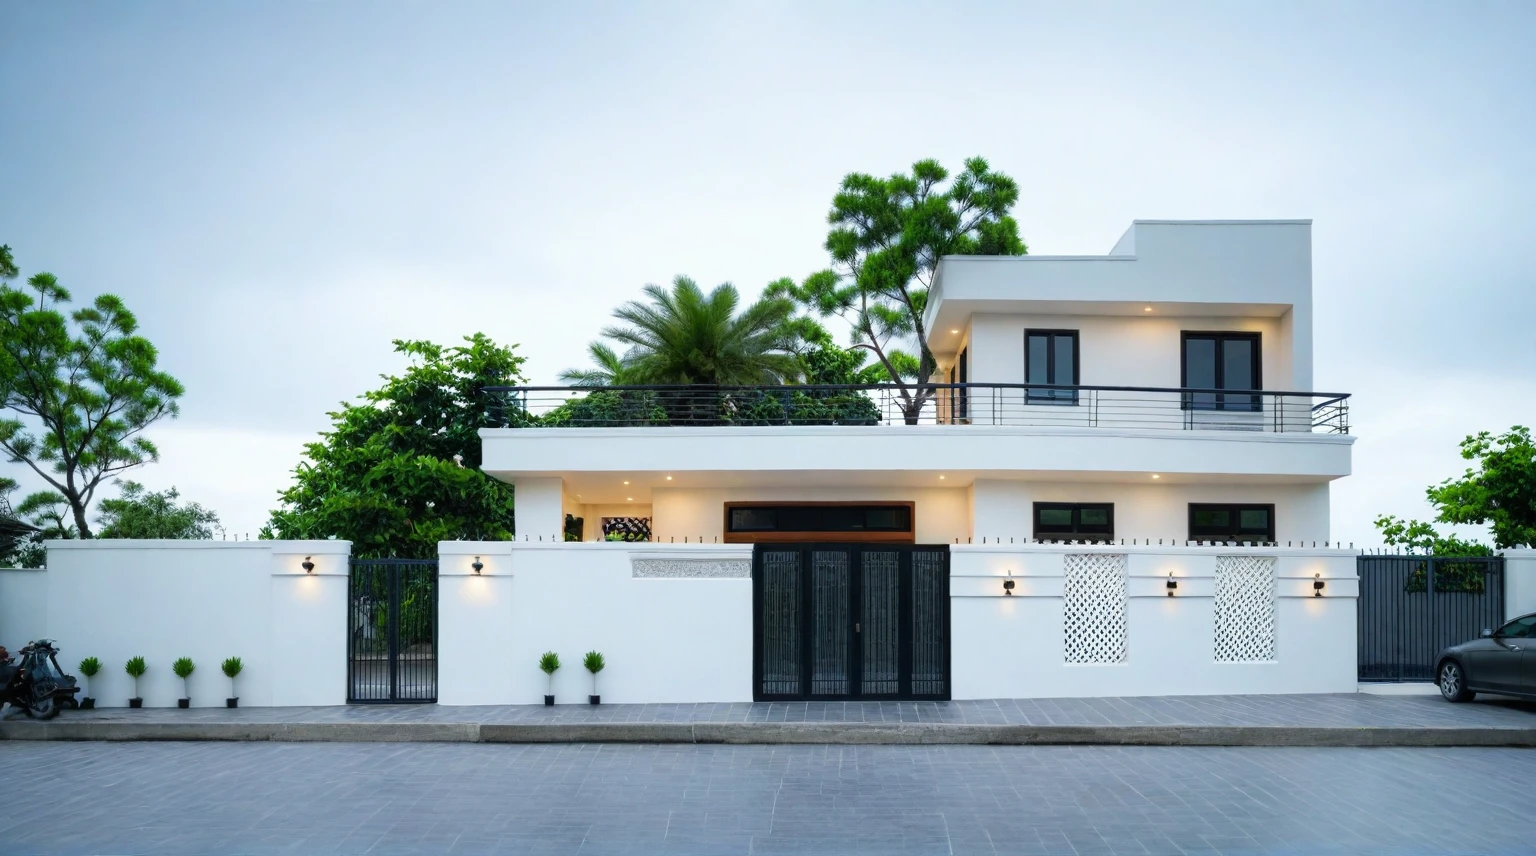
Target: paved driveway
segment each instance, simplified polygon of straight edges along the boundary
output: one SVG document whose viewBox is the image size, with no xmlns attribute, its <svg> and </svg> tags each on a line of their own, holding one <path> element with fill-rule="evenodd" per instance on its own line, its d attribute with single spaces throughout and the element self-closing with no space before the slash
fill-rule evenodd
<svg viewBox="0 0 1536 856">
<path fill-rule="evenodd" d="M 1536 751 L 1507 749 L 1298 749 L 1294 748 L 702 746 L 395 744 L 0 743 L 0 780 L 8 783 L 0 847 L 4 854 L 562 854 L 659 853 L 1168 854 L 1253 853 L 1530 854 L 1536 835 L 1529 783 L 1536 780 Z"/>
</svg>

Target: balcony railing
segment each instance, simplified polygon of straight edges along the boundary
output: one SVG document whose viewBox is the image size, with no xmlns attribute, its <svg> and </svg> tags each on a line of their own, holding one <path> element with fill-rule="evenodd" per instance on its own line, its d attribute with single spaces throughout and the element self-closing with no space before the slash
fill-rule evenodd
<svg viewBox="0 0 1536 856">
<path fill-rule="evenodd" d="M 1349 433 L 1349 394 L 1287 391 L 975 383 L 930 385 L 799 385 L 732 387 L 719 386 L 487 387 L 492 402 L 488 416 L 491 426 L 519 428 L 890 425 L 935 424 L 1157 430 L 1199 430 L 1279 433 Z"/>
</svg>

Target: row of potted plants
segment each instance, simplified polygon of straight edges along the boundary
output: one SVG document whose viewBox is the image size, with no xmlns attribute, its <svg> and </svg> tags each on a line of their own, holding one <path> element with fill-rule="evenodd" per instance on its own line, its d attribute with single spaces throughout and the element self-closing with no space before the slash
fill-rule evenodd
<svg viewBox="0 0 1536 856">
<path fill-rule="evenodd" d="M 183 697 L 177 700 L 177 707 L 184 709 L 190 708 L 190 693 L 188 681 L 195 668 L 193 660 L 188 657 L 180 657 L 173 662 L 172 671 L 181 679 L 183 687 Z M 90 679 L 98 674 L 103 666 L 97 657 L 86 657 L 77 667 L 86 680 L 85 695 L 79 703 L 81 709 L 95 709 L 95 699 L 90 696 Z M 143 656 L 135 656 L 126 661 L 124 668 L 134 681 L 134 696 L 128 700 L 129 708 L 141 708 L 144 703 L 138 692 L 138 680 L 147 672 L 148 664 Z M 226 708 L 237 708 L 239 701 L 235 685 L 235 677 L 244 669 L 240 657 L 229 657 L 222 662 L 221 669 L 230 680 L 231 694 L 226 700 Z"/>
<path fill-rule="evenodd" d="M 540 656 L 538 667 L 547 674 L 548 692 L 544 697 L 544 702 L 547 707 L 555 704 L 553 681 L 554 673 L 562 666 L 557 652 L 549 651 Z M 592 675 L 592 692 L 589 696 L 589 704 L 596 705 L 600 704 L 600 697 L 597 687 L 597 675 L 606 665 L 602 654 L 594 650 L 587 653 L 583 659 L 583 665 Z"/>
</svg>

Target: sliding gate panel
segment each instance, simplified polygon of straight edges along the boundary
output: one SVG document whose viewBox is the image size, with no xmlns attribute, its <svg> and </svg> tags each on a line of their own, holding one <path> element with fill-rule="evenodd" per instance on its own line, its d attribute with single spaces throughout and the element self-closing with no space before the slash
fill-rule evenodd
<svg viewBox="0 0 1536 856">
<path fill-rule="evenodd" d="M 437 672 L 436 651 L 438 564 L 435 560 L 374 559 L 350 562 L 348 609 L 348 677 L 347 698 L 349 703 L 431 703 L 436 701 Z"/>
<path fill-rule="evenodd" d="M 865 699 L 949 699 L 949 554 L 946 546 L 806 544 L 792 545 L 759 545 L 754 551 L 754 697 L 758 700 Z"/>
</svg>

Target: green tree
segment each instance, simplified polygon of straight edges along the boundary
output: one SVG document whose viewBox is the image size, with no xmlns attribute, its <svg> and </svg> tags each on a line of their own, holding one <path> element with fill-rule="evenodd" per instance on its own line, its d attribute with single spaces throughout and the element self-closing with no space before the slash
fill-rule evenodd
<svg viewBox="0 0 1536 856">
<path fill-rule="evenodd" d="M 78 535 L 68 521 L 68 509 L 64 498 L 51 491 L 36 492 L 29 495 L 12 511 L 8 496 L 20 486 L 14 479 L 0 477 L 0 567 L 44 568 L 46 559 L 45 540 L 74 538 Z"/>
<path fill-rule="evenodd" d="M 1486 431 L 1464 438 L 1459 447 L 1462 459 L 1477 462 L 1462 475 L 1426 489 L 1426 498 L 1436 510 L 1436 520 L 1441 523 L 1489 525 L 1496 548 L 1536 547 L 1536 448 L 1529 428 L 1518 425 L 1498 436 Z M 1388 544 L 1443 555 L 1489 555 L 1488 547 L 1451 536 L 1441 536 L 1430 523 L 1382 516 L 1374 522 Z"/>
<path fill-rule="evenodd" d="M 176 416 L 183 388 L 176 379 L 156 367 L 157 349 L 137 332 L 137 320 L 118 297 L 106 293 L 66 316 L 62 308 L 72 298 L 50 273 L 37 273 L 28 280 L 29 291 L 0 284 L 0 407 L 17 415 L 0 420 L 0 446 L 13 462 L 25 464 L 54 489 L 68 505 L 75 530 L 83 537 L 91 537 L 86 511 L 103 480 L 157 459 L 159 451 L 142 433 L 161 418 Z M 8 280 L 17 274 L 8 250 L 0 264 L 0 273 Z"/>
<path fill-rule="evenodd" d="M 132 481 L 122 481 L 120 497 L 102 500 L 99 504 L 100 538 L 150 539 L 211 539 L 216 531 L 224 532 L 216 513 L 194 502 L 178 504 L 179 494 L 175 487 L 159 492 L 148 491 L 142 484 Z"/>
<path fill-rule="evenodd" d="M 937 369 L 922 316 L 941 259 L 947 255 L 1020 255 L 1028 253 L 1011 212 L 1019 194 L 1016 182 L 978 157 L 967 160 L 964 169 L 949 182 L 949 174 L 935 159 L 916 162 L 910 174 L 898 173 L 884 180 L 856 172 L 845 177 L 827 218 L 831 228 L 825 243 L 833 266 L 813 274 L 799 285 L 786 278 L 770 285 L 767 296 L 787 296 L 818 317 L 839 316 L 851 325 L 853 346 L 870 351 L 897 390 L 905 421 L 914 422 L 936 391 L 929 385 Z M 916 345 L 916 355 L 900 350 L 903 344 Z"/>
<path fill-rule="evenodd" d="M 654 284 L 643 288 L 650 302 L 630 301 L 614 311 L 613 316 L 629 325 L 605 327 L 602 336 L 628 349 L 621 359 L 609 346 L 596 342 L 589 348 L 598 368 L 590 370 L 569 370 L 560 377 L 576 385 L 601 385 L 606 382 L 669 385 L 751 385 L 780 384 L 797 378 L 801 369 L 790 324 L 795 304 L 779 296 L 761 299 L 737 314 L 740 298 L 734 286 L 722 283 L 706 295 L 693 280 L 679 275 L 670 291 Z"/>
<path fill-rule="evenodd" d="M 501 401 L 484 387 L 521 382 L 523 358 L 478 333 L 457 346 L 446 347 L 423 341 L 394 341 L 395 350 L 413 361 L 402 376 L 383 375 L 384 384 L 331 414 L 332 428 L 306 447 L 306 459 L 294 471 L 294 484 L 281 494 L 281 506 L 273 512 L 261 537 L 291 539 L 344 539 L 352 541 L 354 556 L 435 558 L 439 540 L 508 540 L 514 532 L 512 487 L 481 472 L 480 428 L 490 425 Z"/>
</svg>

